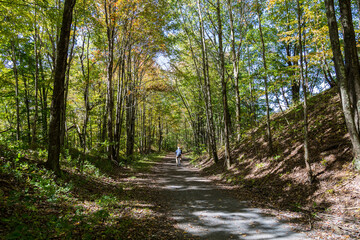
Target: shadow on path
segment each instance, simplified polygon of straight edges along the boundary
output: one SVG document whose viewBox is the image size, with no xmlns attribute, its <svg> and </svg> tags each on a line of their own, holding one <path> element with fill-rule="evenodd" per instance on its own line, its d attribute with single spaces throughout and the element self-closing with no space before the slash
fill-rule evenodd
<svg viewBox="0 0 360 240">
<path fill-rule="evenodd" d="M 231 196 L 224 190 L 222 190 L 212 184 L 210 180 L 199 176 L 197 169 L 192 168 L 186 159 L 182 162 L 182 166 L 177 167 L 173 156 L 168 155 L 161 164 L 154 168 L 156 181 L 162 189 L 170 206 L 170 217 L 174 218 L 177 222 L 177 227 L 194 236 L 204 239 L 254 239 L 258 240 L 263 239 L 306 239 L 306 235 L 302 233 L 295 233 L 285 222 L 280 222 L 275 218 L 261 213 L 261 209 L 252 208 L 248 207 L 246 202 L 241 202 Z"/>
</svg>

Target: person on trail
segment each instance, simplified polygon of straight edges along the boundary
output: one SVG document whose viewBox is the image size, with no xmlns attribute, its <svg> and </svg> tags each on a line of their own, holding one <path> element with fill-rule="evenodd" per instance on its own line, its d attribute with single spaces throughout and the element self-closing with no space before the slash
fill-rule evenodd
<svg viewBox="0 0 360 240">
<path fill-rule="evenodd" d="M 176 162 L 177 166 L 180 166 L 181 164 L 180 160 L 181 162 L 181 157 L 182 151 L 179 146 L 178 148 L 175 152 L 176 156 Z"/>
</svg>

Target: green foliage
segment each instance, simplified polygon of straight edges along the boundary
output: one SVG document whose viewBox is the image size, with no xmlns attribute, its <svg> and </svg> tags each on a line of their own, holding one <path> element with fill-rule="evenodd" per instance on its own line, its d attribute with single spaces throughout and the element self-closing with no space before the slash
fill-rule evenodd
<svg viewBox="0 0 360 240">
<path fill-rule="evenodd" d="M 117 196 L 109 195 L 102 195 L 100 199 L 96 200 L 96 203 L 102 207 L 111 206 L 118 204 L 119 200 L 115 197 Z"/>
<path fill-rule="evenodd" d="M 260 169 L 264 167 L 266 165 L 263 163 L 258 163 L 257 162 L 256 167 Z"/>
<path fill-rule="evenodd" d="M 10 182 L 0 191 L 0 210 L 5 213 L 1 217 L 0 222 L 6 229 L 3 238 L 8 239 L 43 239 L 56 238 L 71 239 L 80 237 L 84 239 L 92 239 L 100 237 L 111 236 L 119 238 L 129 231 L 129 227 L 134 221 L 131 216 L 125 217 L 118 214 L 134 204 L 126 200 L 133 197 L 127 194 L 123 189 L 135 189 L 131 186 L 112 184 L 114 180 L 109 176 L 113 171 L 108 171 L 106 164 L 107 160 L 98 156 L 89 156 L 85 161 L 82 174 L 80 173 L 77 164 L 78 158 L 82 156 L 80 152 L 73 150 L 67 151 L 66 156 L 62 161 L 65 171 L 62 177 L 56 177 L 53 172 L 42 167 L 42 162 L 47 155 L 45 150 L 23 150 L 16 144 L 6 146 L 0 145 L 1 154 L 0 175 L 5 179 L 4 183 Z M 164 156 L 150 153 L 145 158 L 138 154 L 133 163 L 128 163 L 128 167 L 134 173 L 148 171 L 153 164 Z M 106 227 L 102 233 L 98 233 L 99 227 L 115 225 L 117 227 Z M 100 168 L 96 167 L 101 163 L 106 166 Z M 104 187 L 109 189 L 104 191 Z"/>
</svg>

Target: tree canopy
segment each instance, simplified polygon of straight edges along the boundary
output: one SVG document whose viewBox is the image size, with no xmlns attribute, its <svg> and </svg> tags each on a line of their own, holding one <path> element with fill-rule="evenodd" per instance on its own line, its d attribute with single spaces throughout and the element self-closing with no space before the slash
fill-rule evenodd
<svg viewBox="0 0 360 240">
<path fill-rule="evenodd" d="M 239 142 L 247 135 L 251 134 L 249 130 L 265 122 L 267 126 L 266 138 L 269 156 L 277 151 L 273 143 L 271 114 L 285 110 L 302 101 L 305 109 L 307 97 L 337 86 L 342 96 L 344 112 L 354 145 L 354 158 L 358 159 L 357 143 L 359 139 L 357 100 L 358 96 L 358 82 L 349 80 L 356 73 L 345 71 L 358 65 L 357 47 L 359 22 L 359 7 L 353 1 L 340 1 L 338 7 L 333 1 L 281 0 L 256 1 L 202 0 L 191 1 L 153 0 L 126 1 L 122 0 L 88 1 L 77 1 L 72 12 L 73 17 L 68 22 L 68 37 L 64 51 L 60 52 L 66 1 L 16 1 L 0 2 L 0 49 L 1 86 L 0 123 L 2 139 L 17 141 L 30 148 L 47 147 L 53 136 L 58 140 L 55 149 L 65 156 L 66 149 L 79 148 L 85 153 L 95 151 L 104 153 L 111 162 L 118 163 L 130 160 L 135 153 L 148 153 L 152 151 L 172 150 L 179 146 L 198 153 L 207 152 L 214 161 L 218 161 L 218 150 L 224 145 L 227 167 L 233 163 L 230 157 L 231 144 Z M 60 88 L 57 84 L 59 64 L 58 60 L 62 55 L 64 63 L 62 70 L 63 82 Z M 58 132 L 52 133 L 54 129 L 54 113 L 58 114 Z M 304 116 L 304 139 L 307 135 L 306 110 Z M 57 106 L 54 101 L 57 96 L 59 101 Z"/>
</svg>

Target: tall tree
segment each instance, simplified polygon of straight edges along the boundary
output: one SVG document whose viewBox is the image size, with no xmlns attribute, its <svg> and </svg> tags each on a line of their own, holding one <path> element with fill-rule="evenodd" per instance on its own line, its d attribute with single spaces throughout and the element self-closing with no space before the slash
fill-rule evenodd
<svg viewBox="0 0 360 240">
<path fill-rule="evenodd" d="M 213 116 L 213 111 L 211 93 L 209 74 L 209 71 L 207 47 L 205 38 L 204 25 L 200 3 L 200 0 L 197 0 L 197 4 L 199 20 L 200 28 L 201 49 L 202 59 L 202 65 L 204 84 L 204 91 L 205 101 L 207 120 L 208 131 L 210 146 L 211 149 L 209 149 L 211 152 L 216 164 L 218 161 L 217 149 L 215 131 Z"/>
<path fill-rule="evenodd" d="M 114 47 L 116 34 L 116 30 L 115 26 L 116 24 L 115 19 L 115 6 L 116 2 L 113 0 L 104 0 L 105 16 L 106 25 L 107 41 L 107 84 L 106 106 L 107 114 L 107 124 L 108 148 L 108 159 L 111 161 L 115 160 L 114 157 L 113 129 L 113 110 L 114 106 L 113 89 L 113 79 L 114 57 Z"/>
<path fill-rule="evenodd" d="M 231 163 L 230 146 L 230 117 L 227 96 L 227 82 L 225 78 L 225 63 L 223 43 L 223 31 L 221 15 L 221 7 L 220 0 L 217 0 L 216 10 L 217 18 L 218 30 L 217 28 L 218 36 L 218 43 L 219 41 L 218 51 L 220 64 L 219 71 L 220 69 L 220 74 L 222 90 L 222 102 L 223 108 L 224 130 L 225 153 L 225 159 L 227 168 L 231 167 L 232 161 Z"/>
<path fill-rule="evenodd" d="M 298 40 L 299 44 L 300 60 L 300 77 L 301 79 L 304 96 L 303 109 L 304 107 L 304 158 L 306 167 L 308 174 L 308 179 L 311 184 L 313 181 L 313 176 L 312 171 L 309 160 L 310 156 L 309 155 L 308 122 L 308 112 L 307 97 L 308 81 L 307 74 L 305 77 L 304 70 L 304 66 L 303 45 L 302 24 L 302 11 L 303 13 L 299 0 L 297 0 L 298 26 Z"/>
<path fill-rule="evenodd" d="M 233 4 L 231 0 L 227 0 L 227 4 L 229 16 L 230 31 L 231 49 L 233 68 L 233 77 L 235 89 L 236 107 L 236 120 L 237 138 L 236 136 L 237 141 L 240 141 L 241 135 L 241 113 L 240 84 L 239 67 L 241 47 L 243 38 L 242 30 L 246 27 L 241 23 L 239 27 L 240 37 L 240 41 L 237 47 L 235 36 L 235 25 L 233 13 Z M 242 2 L 239 3 L 240 7 L 240 11 L 239 15 L 241 20 L 245 21 L 245 17 L 244 15 L 246 3 Z"/>
<path fill-rule="evenodd" d="M 20 139 L 20 109 L 19 90 L 19 79 L 17 65 L 17 61 L 15 49 L 15 40 L 11 41 L 11 53 L 13 66 L 13 70 L 15 79 L 15 88 L 16 106 L 16 140 L 19 141 Z"/>
<path fill-rule="evenodd" d="M 49 135 L 48 158 L 46 164 L 47 167 L 55 171 L 56 174 L 60 174 L 60 167 L 59 160 L 61 147 L 60 142 L 61 109 L 64 103 L 64 91 L 65 75 L 67 62 L 68 50 L 70 35 L 73 13 L 73 9 L 77 0 L 65 0 L 62 21 L 60 36 L 59 41 L 57 45 L 57 50 L 54 74 L 54 84 L 50 117 Z"/>
<path fill-rule="evenodd" d="M 262 29 L 261 16 L 261 11 L 259 1 L 258 3 L 258 0 L 256 2 L 256 7 L 258 19 L 259 29 L 260 33 L 260 37 L 262 49 L 262 56 L 264 71 L 264 81 L 265 91 L 266 111 L 266 120 L 268 144 L 269 153 L 272 154 L 273 152 L 272 134 L 271 130 L 270 113 L 269 97 L 268 86 L 268 75 L 267 71 L 268 71 L 267 67 L 266 56 L 266 51 L 264 38 Z"/>
<path fill-rule="evenodd" d="M 37 13 L 37 9 L 35 6 L 34 23 L 34 31 L 35 29 L 34 38 L 34 42 L 35 62 L 35 87 L 35 111 L 32 129 L 32 145 L 35 146 L 37 141 L 37 131 L 38 111 L 38 92 L 39 72 L 39 63 L 38 44 L 38 38 Z"/>
<path fill-rule="evenodd" d="M 344 34 L 343 33 L 345 43 L 344 47 L 345 51 L 345 64 L 341 49 L 335 10 L 334 1 L 332 0 L 325 0 L 326 11 L 328 22 L 329 32 L 335 67 L 341 98 L 343 111 L 353 148 L 354 158 L 354 165 L 356 169 L 360 170 L 360 139 L 359 130 L 357 127 L 358 124 L 355 112 L 358 111 L 356 103 L 353 99 L 360 99 L 360 92 L 355 88 L 359 83 L 359 79 L 355 77 L 358 73 L 353 73 L 359 70 L 358 69 L 359 61 L 357 56 L 354 31 L 351 12 L 351 2 L 348 0 L 343 0 L 339 1 L 342 23 Z M 350 59 L 350 56 L 357 57 L 354 59 Z M 354 85 L 354 89 L 350 87 Z M 354 68 L 354 70 L 350 69 Z"/>
</svg>

